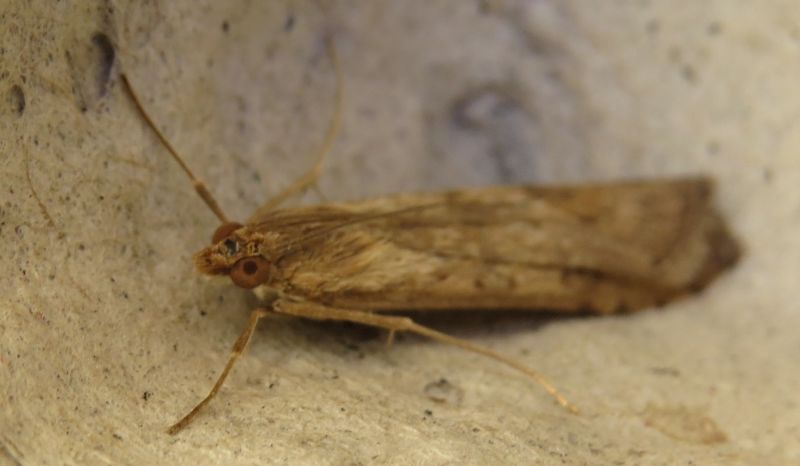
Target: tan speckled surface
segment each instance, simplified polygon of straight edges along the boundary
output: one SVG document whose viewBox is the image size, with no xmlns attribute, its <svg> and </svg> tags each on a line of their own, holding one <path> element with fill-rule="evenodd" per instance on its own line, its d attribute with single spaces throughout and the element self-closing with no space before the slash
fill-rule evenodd
<svg viewBox="0 0 800 466">
<path fill-rule="evenodd" d="M 59 2 L 7 0 L 0 8 L 0 391 L 0 463 L 25 464 L 792 464 L 800 462 L 800 381 L 797 286 L 800 269 L 800 92 L 800 34 L 797 2 L 611 2 L 514 0 L 195 2 Z M 703 172 L 719 179 L 719 204 L 748 250 L 742 264 L 701 295 L 653 312 L 603 319 L 484 318 L 465 325 L 436 321 L 438 327 L 516 356 L 550 376 L 585 413 L 579 417 L 564 412 L 528 381 L 479 357 L 415 338 L 402 338 L 388 351 L 378 335 L 345 326 L 274 320 L 260 328 L 251 349 L 206 415 L 178 438 L 163 431 L 206 392 L 255 301 L 225 282 L 209 282 L 193 274 L 189 256 L 206 242 L 216 223 L 121 93 L 118 72 L 127 71 L 150 111 L 233 217 L 242 218 L 310 164 L 307 153 L 321 137 L 331 110 L 334 76 L 318 42 L 324 30 L 334 31 L 346 76 L 347 96 L 344 130 L 326 165 L 321 190 L 333 200 L 406 190 L 489 183 L 557 181 Z M 98 33 L 106 34 L 117 49 L 111 70 L 109 49 Z"/>
</svg>

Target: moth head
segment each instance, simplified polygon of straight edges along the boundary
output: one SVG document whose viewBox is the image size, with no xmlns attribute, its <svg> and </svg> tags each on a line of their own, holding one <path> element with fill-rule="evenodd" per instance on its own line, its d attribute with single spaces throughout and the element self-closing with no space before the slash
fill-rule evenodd
<svg viewBox="0 0 800 466">
<path fill-rule="evenodd" d="M 226 222 L 219 226 L 214 232 L 212 236 L 211 243 L 212 245 L 220 242 L 225 239 L 237 230 L 243 227 L 243 225 L 237 222 Z"/>
<path fill-rule="evenodd" d="M 248 289 L 254 288 L 264 283 L 269 279 L 270 271 L 270 263 L 258 253 L 257 244 L 249 238 L 247 230 L 242 224 L 234 222 L 226 222 L 217 228 L 212 236 L 212 244 L 198 253 L 195 257 L 195 263 L 201 272 L 214 275 L 228 275 L 237 286 Z"/>
</svg>

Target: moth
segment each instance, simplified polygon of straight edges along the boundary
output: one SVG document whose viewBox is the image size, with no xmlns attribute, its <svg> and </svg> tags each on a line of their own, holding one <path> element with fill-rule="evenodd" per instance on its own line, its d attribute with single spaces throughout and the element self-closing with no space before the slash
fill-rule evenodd
<svg viewBox="0 0 800 466">
<path fill-rule="evenodd" d="M 167 432 L 174 434 L 185 428 L 215 396 L 248 343 L 260 319 L 272 313 L 318 320 L 347 321 L 388 330 L 389 342 L 396 332 L 411 332 L 487 356 L 531 377 L 569 411 L 578 411 L 544 376 L 521 363 L 491 349 L 418 324 L 407 316 L 392 315 L 392 311 L 481 310 L 546 310 L 563 313 L 588 312 L 606 314 L 636 311 L 665 304 L 674 299 L 700 290 L 738 259 L 740 248 L 712 204 L 713 183 L 706 177 L 695 177 L 551 187 L 501 186 L 432 193 L 401 194 L 355 202 L 277 209 L 279 202 L 313 184 L 340 123 L 343 81 L 332 45 L 328 49 L 337 74 L 337 109 L 314 167 L 242 223 L 230 221 L 202 182 L 196 178 L 147 113 L 124 74 L 122 80 L 140 114 L 192 181 L 195 188 L 220 221 L 209 245 L 193 256 L 197 271 L 207 275 L 227 275 L 236 286 L 256 291 L 264 304 L 251 312 L 248 323 L 233 346 L 227 363 L 208 395 Z"/>
</svg>

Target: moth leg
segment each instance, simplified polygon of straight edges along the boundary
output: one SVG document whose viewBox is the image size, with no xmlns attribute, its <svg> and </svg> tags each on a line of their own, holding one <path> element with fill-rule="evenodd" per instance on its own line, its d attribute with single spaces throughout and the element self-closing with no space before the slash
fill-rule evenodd
<svg viewBox="0 0 800 466">
<path fill-rule="evenodd" d="M 335 108 L 322 143 L 315 151 L 315 162 L 306 172 L 296 179 L 293 183 L 271 198 L 265 204 L 258 208 L 254 216 L 270 211 L 290 197 L 301 193 L 309 188 L 313 188 L 324 201 L 324 197 L 318 187 L 317 182 L 320 176 L 322 164 L 334 143 L 341 127 L 342 119 L 344 94 L 343 75 L 333 40 L 330 36 L 326 36 L 325 40 L 327 53 L 334 69 L 336 76 Z"/>
<path fill-rule="evenodd" d="M 328 307 L 314 303 L 306 302 L 301 303 L 284 300 L 277 300 L 273 305 L 273 312 L 318 320 L 330 320 L 347 321 L 389 330 L 392 334 L 398 331 L 405 331 L 418 334 L 440 342 L 456 346 L 488 357 L 524 373 L 542 387 L 563 407 L 574 414 L 578 413 L 577 408 L 568 401 L 547 379 L 536 371 L 513 359 L 486 347 L 442 333 L 416 323 L 408 317 L 382 315 L 368 312 Z"/>
<path fill-rule="evenodd" d="M 397 330 L 391 329 L 388 332 L 385 344 L 387 348 L 392 346 L 394 342 L 396 331 Z"/>
<path fill-rule="evenodd" d="M 263 308 L 259 308 L 252 311 L 248 322 L 236 341 L 229 355 L 229 359 L 222 372 L 217 379 L 207 396 L 199 403 L 186 415 L 167 430 L 169 434 L 174 435 L 184 429 L 197 415 L 215 396 L 225 381 L 231 370 L 246 348 L 258 323 L 261 318 L 265 317 L 273 311 Z"/>
</svg>

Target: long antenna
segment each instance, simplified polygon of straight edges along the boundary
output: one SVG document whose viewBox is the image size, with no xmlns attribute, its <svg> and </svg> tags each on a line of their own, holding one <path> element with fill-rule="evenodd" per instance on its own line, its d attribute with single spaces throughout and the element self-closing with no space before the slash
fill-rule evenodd
<svg viewBox="0 0 800 466">
<path fill-rule="evenodd" d="M 272 197 L 263 205 L 258 208 L 250 217 L 250 221 L 258 218 L 271 211 L 290 197 L 303 191 L 311 186 L 315 186 L 320 175 L 322 164 L 335 142 L 342 125 L 344 94 L 344 82 L 343 73 L 333 37 L 329 34 L 324 37 L 326 50 L 336 76 L 336 86 L 334 106 L 334 111 L 327 128 L 323 141 L 314 151 L 314 163 L 306 172 L 296 179 L 288 186 Z"/>
<path fill-rule="evenodd" d="M 195 190 L 211 210 L 223 224 L 229 223 L 229 221 L 215 199 L 202 181 L 195 177 L 192 172 L 174 148 L 158 128 L 144 108 L 125 74 L 121 74 L 121 78 L 125 88 L 140 114 L 157 136 L 159 140 L 181 167 L 190 179 Z"/>
</svg>

